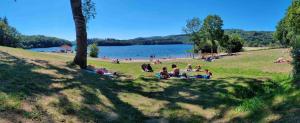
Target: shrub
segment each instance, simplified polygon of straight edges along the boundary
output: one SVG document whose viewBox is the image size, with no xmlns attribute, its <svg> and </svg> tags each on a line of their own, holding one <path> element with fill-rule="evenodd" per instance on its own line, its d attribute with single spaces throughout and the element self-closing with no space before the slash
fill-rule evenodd
<svg viewBox="0 0 300 123">
<path fill-rule="evenodd" d="M 296 40 L 293 46 L 291 53 L 292 53 L 293 61 L 294 68 L 293 70 L 294 80 L 300 87 L 300 37 L 299 39 L 300 35 Z"/>
<path fill-rule="evenodd" d="M 95 43 L 91 45 L 90 48 L 90 56 L 93 57 L 98 57 L 99 48 L 98 47 L 96 43 Z"/>
<path fill-rule="evenodd" d="M 242 38 L 238 35 L 233 35 L 229 36 L 225 35 L 223 39 L 220 43 L 221 46 L 225 49 L 227 53 L 233 53 L 242 51 L 244 42 Z"/>
</svg>

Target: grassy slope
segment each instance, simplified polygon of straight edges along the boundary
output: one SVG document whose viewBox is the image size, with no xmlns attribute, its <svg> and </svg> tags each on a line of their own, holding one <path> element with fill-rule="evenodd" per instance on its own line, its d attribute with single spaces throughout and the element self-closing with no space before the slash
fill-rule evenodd
<svg viewBox="0 0 300 123">
<path fill-rule="evenodd" d="M 114 64 L 103 62 L 93 59 L 89 59 L 89 64 L 99 67 L 105 67 L 123 73 L 118 79 L 111 79 L 96 75 L 84 72 L 75 67 L 67 65 L 66 62 L 71 61 L 73 57 L 57 54 L 36 53 L 18 49 L 0 47 L 0 122 L 16 122 L 20 121 L 27 122 L 133 122 L 157 122 L 161 121 L 182 122 L 248 122 L 252 121 L 257 122 L 266 122 L 275 121 L 292 122 L 299 121 L 300 117 L 295 114 L 300 113 L 300 94 L 299 90 L 295 90 L 290 83 L 289 74 L 291 70 L 291 66 L 287 64 L 273 64 L 273 60 L 281 56 L 289 57 L 286 49 L 279 49 L 245 52 L 237 56 L 227 57 L 212 63 L 207 63 L 194 60 L 178 60 L 174 62 L 168 62 L 153 66 L 157 73 L 162 66 L 169 66 L 173 63 L 178 64 L 182 69 L 189 63 L 194 65 L 199 64 L 213 71 L 215 77 L 211 80 L 156 80 L 151 73 L 142 73 L 139 67 L 141 63 L 130 63 Z"/>
</svg>

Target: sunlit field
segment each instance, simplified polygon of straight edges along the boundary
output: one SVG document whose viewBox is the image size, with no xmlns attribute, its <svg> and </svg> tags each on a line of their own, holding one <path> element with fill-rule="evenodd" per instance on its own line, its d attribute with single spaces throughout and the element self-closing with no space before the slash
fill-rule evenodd
<svg viewBox="0 0 300 123">
<path fill-rule="evenodd" d="M 291 65 L 287 64 L 277 64 L 273 63 L 277 58 L 282 56 L 289 58 L 288 49 L 275 49 L 243 52 L 233 56 L 229 56 L 219 59 L 214 62 L 205 62 L 198 60 L 186 59 L 164 62 L 160 65 L 153 65 L 155 73 L 145 73 L 141 71 L 140 66 L 143 63 L 129 63 L 113 64 L 109 62 L 100 61 L 96 59 L 89 59 L 88 63 L 99 68 L 104 67 L 108 69 L 119 73 L 119 77 L 111 78 L 98 75 L 81 70 L 69 63 L 73 57 L 72 55 L 62 54 L 40 53 L 32 52 L 20 49 L 16 49 L 4 47 L 0 47 L 0 105 L 0 122 L 84 122 L 147 122 L 151 123 L 162 122 L 280 122 L 299 122 L 300 94 L 299 90 L 294 89 L 290 81 Z M 213 72 L 213 77 L 211 80 L 194 79 L 178 79 L 160 80 L 153 76 L 165 65 L 170 69 L 171 64 L 176 64 L 183 69 L 190 63 L 194 66 L 199 64 Z M 200 74 L 202 73 L 189 73 L 191 75 Z"/>
</svg>

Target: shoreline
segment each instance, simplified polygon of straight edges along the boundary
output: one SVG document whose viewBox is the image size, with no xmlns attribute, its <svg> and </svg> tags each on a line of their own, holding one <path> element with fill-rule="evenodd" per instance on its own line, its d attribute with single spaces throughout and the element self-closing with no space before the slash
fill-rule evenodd
<svg viewBox="0 0 300 123">
<path fill-rule="evenodd" d="M 154 61 L 158 60 L 162 62 L 165 62 L 179 60 L 183 60 L 192 59 L 192 57 L 173 57 L 169 58 L 153 58 L 152 62 L 156 62 Z M 150 59 L 151 58 L 143 58 L 145 59 L 141 58 L 132 58 L 132 60 L 127 59 L 127 60 L 123 58 L 118 59 L 119 61 L 124 63 L 139 62 L 151 62 Z M 62 56 L 73 57 L 76 55 L 73 53 L 62 53 L 46 52 L 39 52 L 41 53 L 50 54 Z M 116 59 L 108 58 L 99 57 L 97 58 L 93 58 L 88 56 L 89 59 L 91 59 L 100 61 L 111 62 Z M 194 57 L 197 58 L 199 57 Z"/>
<path fill-rule="evenodd" d="M 129 63 L 144 62 L 150 62 L 152 63 L 156 61 L 157 60 L 159 60 L 161 62 L 165 62 L 178 60 L 182 60 L 193 59 L 189 57 L 180 57 L 178 58 L 156 58 L 151 61 L 150 59 L 141 59 L 143 58 L 128 60 L 124 59 L 120 59 L 118 60 L 122 63 Z M 116 59 L 101 58 L 91 58 L 94 59 L 98 60 L 100 61 L 111 62 Z"/>
</svg>

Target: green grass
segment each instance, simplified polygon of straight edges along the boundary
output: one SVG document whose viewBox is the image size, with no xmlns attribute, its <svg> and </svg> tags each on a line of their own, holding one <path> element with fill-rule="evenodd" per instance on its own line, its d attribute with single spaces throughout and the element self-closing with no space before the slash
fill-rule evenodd
<svg viewBox="0 0 300 123">
<path fill-rule="evenodd" d="M 171 64 L 175 63 L 181 68 L 185 68 L 187 64 L 200 65 L 211 70 L 214 75 L 212 80 L 181 80 L 177 79 L 163 80 L 159 80 L 154 77 L 154 73 L 147 73 L 141 72 L 140 67 L 141 63 L 128 63 L 114 64 L 93 59 L 89 59 L 88 63 L 97 67 L 105 67 L 121 74 L 120 77 L 111 79 L 106 77 L 88 73 L 68 63 L 74 59 L 72 55 L 44 53 L 37 53 L 14 48 L 0 47 L 0 122 L 112 122 L 133 123 L 148 122 L 152 123 L 159 122 L 232 122 L 300 122 L 300 91 L 292 85 L 290 76 L 291 68 L 290 64 L 274 64 L 273 61 L 281 56 L 290 57 L 286 49 L 275 49 L 243 52 L 236 56 L 226 57 L 211 63 L 204 62 L 197 60 L 185 59 L 166 62 L 160 65 L 153 65 L 155 72 L 159 72 L 160 68 L 166 66 L 170 69 Z"/>
</svg>

